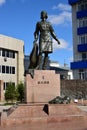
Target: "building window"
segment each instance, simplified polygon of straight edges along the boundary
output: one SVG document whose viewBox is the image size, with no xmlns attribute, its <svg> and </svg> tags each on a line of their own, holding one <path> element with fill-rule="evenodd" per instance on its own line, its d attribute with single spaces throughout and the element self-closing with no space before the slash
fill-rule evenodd
<svg viewBox="0 0 87 130">
<path fill-rule="evenodd" d="M 9 51 L 7 51 L 7 53 L 6 57 L 9 57 Z"/>
<path fill-rule="evenodd" d="M 84 4 L 81 4 L 81 10 L 84 10 L 85 8 Z"/>
<path fill-rule="evenodd" d="M 5 50 L 3 48 L 2 52 L 2 56 L 5 57 Z"/>
<path fill-rule="evenodd" d="M 3 90 L 7 89 L 6 88 L 6 85 L 4 81 Z"/>
<path fill-rule="evenodd" d="M 15 58 L 15 52 L 13 51 L 2 49 L 2 56 L 5 57 L 11 58 Z"/>
<path fill-rule="evenodd" d="M 87 70 L 81 69 L 79 71 L 79 79 L 83 80 L 87 80 Z"/>
<path fill-rule="evenodd" d="M 9 73 L 11 74 L 15 74 L 15 67 L 11 67 L 10 65 L 9 69 L 10 67 L 10 72 Z"/>
<path fill-rule="evenodd" d="M 13 52 L 13 58 L 15 58 L 15 52 Z"/>
<path fill-rule="evenodd" d="M 78 7 L 78 11 L 86 10 L 87 8 L 87 0 L 81 0 L 83 1 L 79 2 Z"/>
<path fill-rule="evenodd" d="M 8 74 L 15 74 L 15 67 L 10 66 L 6 66 L 2 65 L 2 67 L 0 65 L 0 72 Z M 2 72 L 1 69 L 1 67 L 2 68 Z"/>
<path fill-rule="evenodd" d="M 85 9 L 87 10 L 87 2 L 85 5 Z"/>
<path fill-rule="evenodd" d="M 11 65 L 10 67 L 10 75 L 11 73 Z"/>
<path fill-rule="evenodd" d="M 79 19 L 78 22 L 78 27 L 82 27 L 82 19 Z"/>
<path fill-rule="evenodd" d="M 79 44 L 87 44 L 87 35 L 80 35 L 79 38 Z"/>
<path fill-rule="evenodd" d="M 9 83 L 10 82 L 6 82 L 6 87 L 8 87 Z"/>
<path fill-rule="evenodd" d="M 1 64 L 0 66 L 0 74 L 1 72 Z"/>
<path fill-rule="evenodd" d="M 82 36 L 81 39 L 81 43 L 84 44 L 85 42 L 85 36 Z"/>
<path fill-rule="evenodd" d="M 10 82 L 4 82 L 3 91 L 4 89 L 5 91 L 8 86 Z M 11 82 L 13 86 L 15 86 L 15 82 Z"/>
<path fill-rule="evenodd" d="M 13 58 L 13 53 L 12 52 L 8 52 L 10 53 L 10 56 L 8 57 Z"/>
<path fill-rule="evenodd" d="M 6 73 L 9 74 L 9 66 L 6 66 Z"/>
<path fill-rule="evenodd" d="M 12 58 L 15 58 L 15 52 L 10 51 L 9 54 L 10 52 L 10 56 L 8 57 Z"/>
<path fill-rule="evenodd" d="M 15 67 L 12 67 L 12 74 L 15 74 Z"/>
<path fill-rule="evenodd" d="M 86 53 L 82 53 L 82 60 L 86 60 L 87 58 Z"/>
<path fill-rule="evenodd" d="M 85 78 L 84 72 L 80 72 L 79 75 L 79 79 L 84 80 Z"/>
<path fill-rule="evenodd" d="M 2 54 L 2 50 L 0 48 L 0 57 Z"/>
<path fill-rule="evenodd" d="M 79 72 L 79 79 L 83 80 L 85 78 L 83 69 L 80 69 Z"/>
<path fill-rule="evenodd" d="M 2 66 L 2 73 L 5 73 L 5 66 Z"/>
<path fill-rule="evenodd" d="M 79 19 L 78 20 L 78 27 L 87 27 L 87 17 Z"/>
</svg>

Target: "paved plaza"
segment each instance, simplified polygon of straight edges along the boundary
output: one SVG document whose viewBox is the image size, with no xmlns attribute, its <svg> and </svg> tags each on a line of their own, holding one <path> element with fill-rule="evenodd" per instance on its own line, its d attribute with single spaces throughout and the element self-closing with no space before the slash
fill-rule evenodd
<svg viewBox="0 0 87 130">
<path fill-rule="evenodd" d="M 72 122 L 67 123 L 69 122 L 54 123 L 50 123 L 46 124 L 47 123 L 38 124 L 40 123 L 36 124 L 30 124 L 22 125 L 14 126 L 10 127 L 12 126 L 8 127 L 10 126 L 6 127 L 0 127 L 0 130 L 87 130 L 87 121 L 83 121 L 85 120 L 81 121 L 80 120 L 75 122 L 74 121 Z"/>
</svg>

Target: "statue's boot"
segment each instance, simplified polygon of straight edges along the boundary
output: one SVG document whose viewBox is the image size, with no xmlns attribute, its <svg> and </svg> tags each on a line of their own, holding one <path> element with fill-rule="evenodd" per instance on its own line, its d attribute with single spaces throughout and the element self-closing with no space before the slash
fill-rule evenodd
<svg viewBox="0 0 87 130">
<path fill-rule="evenodd" d="M 48 67 L 48 57 L 46 57 L 44 58 L 44 62 L 42 68 L 44 70 L 46 70 Z"/>
<path fill-rule="evenodd" d="M 38 59 L 36 70 L 37 68 L 38 70 L 41 68 L 42 60 L 42 56 L 39 56 Z"/>
</svg>

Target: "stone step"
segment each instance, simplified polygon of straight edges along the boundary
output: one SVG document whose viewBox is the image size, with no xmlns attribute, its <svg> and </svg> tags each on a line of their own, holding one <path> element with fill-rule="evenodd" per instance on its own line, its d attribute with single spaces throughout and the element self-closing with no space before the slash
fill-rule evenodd
<svg viewBox="0 0 87 130">
<path fill-rule="evenodd" d="M 27 124 L 36 123 L 51 123 L 64 122 L 68 122 L 80 120 L 87 120 L 87 112 L 85 112 L 80 109 L 75 105 L 69 104 L 21 104 L 23 105 L 19 105 L 9 116 L 3 118 L 2 116 L 1 121 L 1 125 L 4 126 L 21 124 L 25 124 L 29 123 Z"/>
<path fill-rule="evenodd" d="M 50 116 L 56 116 L 60 115 L 58 116 L 71 115 L 83 115 L 87 114 L 87 113 L 83 111 L 79 108 L 78 109 L 77 105 L 71 104 L 54 104 L 56 105 L 52 104 L 50 104 L 48 105 L 49 109 L 48 112 Z"/>
<path fill-rule="evenodd" d="M 42 117 L 46 116 L 44 117 L 51 116 L 58 116 L 73 115 L 83 115 L 87 114 L 87 112 L 83 111 L 79 108 L 78 109 L 77 105 L 67 104 L 23 104 L 25 105 L 20 105 L 12 112 L 11 113 L 8 117 L 10 118 L 11 117 L 18 117 L 16 118 L 21 117 Z M 11 112 L 7 112 L 9 113 Z"/>
<path fill-rule="evenodd" d="M 9 117 L 10 118 L 16 117 L 14 118 L 22 117 L 20 118 L 25 117 L 27 118 L 28 117 L 40 117 L 47 116 L 48 112 L 48 106 L 45 104 L 46 105 L 42 104 L 33 105 L 35 104 L 32 105 L 32 104 L 27 105 L 23 104 L 25 105 L 20 105 L 14 110 L 16 111 L 12 111 L 14 112 L 10 114 Z"/>
</svg>

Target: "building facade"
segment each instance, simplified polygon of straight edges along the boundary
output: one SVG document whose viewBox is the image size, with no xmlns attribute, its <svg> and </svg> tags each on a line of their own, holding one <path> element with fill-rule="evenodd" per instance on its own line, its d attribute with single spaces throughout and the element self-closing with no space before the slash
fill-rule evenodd
<svg viewBox="0 0 87 130">
<path fill-rule="evenodd" d="M 66 63 L 64 63 L 64 66 L 61 66 L 58 62 L 54 61 L 50 61 L 50 70 L 55 70 L 56 73 L 60 74 L 60 79 L 69 79 L 67 80 L 72 79 L 73 79 L 73 74 L 71 69 L 70 71 L 70 69 Z"/>
<path fill-rule="evenodd" d="M 20 81 L 24 82 L 24 52 L 23 50 L 24 46 L 24 42 L 21 40 L 20 40 L 10 37 L 4 35 L 0 35 L 0 80 L 2 80 L 4 84 L 3 86 L 3 90 L 5 90 L 7 85 L 8 85 L 9 82 L 11 82 L 16 86 Z"/>
<path fill-rule="evenodd" d="M 71 68 L 73 71 L 74 80 L 75 79 L 85 79 L 83 80 L 87 79 L 87 0 L 68 0 L 70 5 L 72 6 L 72 20 L 73 36 L 73 54 L 74 60 L 71 64 Z"/>
</svg>

